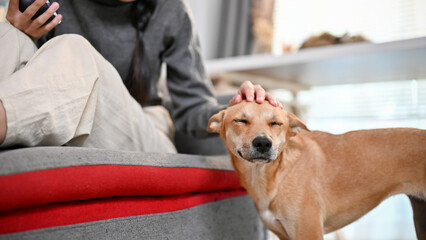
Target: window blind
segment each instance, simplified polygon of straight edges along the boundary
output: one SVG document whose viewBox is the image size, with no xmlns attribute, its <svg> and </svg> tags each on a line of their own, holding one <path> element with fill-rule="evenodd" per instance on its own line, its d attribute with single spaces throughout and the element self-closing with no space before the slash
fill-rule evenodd
<svg viewBox="0 0 426 240">
<path fill-rule="evenodd" d="M 327 86 L 323 87 L 315 87 L 308 91 L 299 93 L 298 98 L 299 105 L 305 106 L 301 117 L 306 121 L 312 130 L 321 130 L 336 133 L 341 133 L 352 130 L 391 127 L 407 127 L 426 128 L 426 80 L 406 80 L 408 81 L 355 84 Z"/>
</svg>

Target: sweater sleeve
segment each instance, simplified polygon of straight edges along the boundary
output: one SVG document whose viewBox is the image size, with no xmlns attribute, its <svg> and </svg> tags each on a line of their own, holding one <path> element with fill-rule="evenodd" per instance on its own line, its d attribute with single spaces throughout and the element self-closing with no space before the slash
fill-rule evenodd
<svg viewBox="0 0 426 240">
<path fill-rule="evenodd" d="M 214 95 L 212 83 L 206 74 L 200 48 L 198 37 L 192 21 L 190 13 L 186 5 L 182 3 L 181 5 L 182 9 L 181 14 L 176 15 L 177 19 L 170 25 L 175 26 L 170 29 L 171 34 L 168 39 L 168 46 L 163 56 L 165 62 L 167 66 L 167 84 L 169 92 L 173 105 L 173 119 L 177 130 L 184 132 L 191 136 L 204 137 L 208 135 L 206 130 L 209 118 L 214 114 L 227 106 L 219 105 Z"/>
</svg>

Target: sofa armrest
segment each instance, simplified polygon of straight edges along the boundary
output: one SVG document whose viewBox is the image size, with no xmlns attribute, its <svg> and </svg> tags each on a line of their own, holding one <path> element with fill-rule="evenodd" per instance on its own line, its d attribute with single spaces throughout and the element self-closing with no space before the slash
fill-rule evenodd
<svg viewBox="0 0 426 240">
<path fill-rule="evenodd" d="M 215 239 L 265 239 L 266 235 L 251 199 L 242 188 L 227 156 L 202 156 L 179 154 L 130 152 L 72 147 L 36 147 L 10 150 L 0 152 L 0 229 L 0 239 L 89 239 L 110 238 L 161 239 L 188 239 L 192 238 Z"/>
</svg>

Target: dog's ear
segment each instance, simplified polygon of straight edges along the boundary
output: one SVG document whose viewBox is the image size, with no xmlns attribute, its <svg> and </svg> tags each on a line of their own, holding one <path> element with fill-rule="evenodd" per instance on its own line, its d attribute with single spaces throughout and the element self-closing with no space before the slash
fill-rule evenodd
<svg viewBox="0 0 426 240">
<path fill-rule="evenodd" d="M 288 117 L 290 130 L 293 136 L 300 132 L 302 129 L 308 131 L 310 131 L 302 121 L 293 114 L 292 113 L 288 113 Z"/>
<path fill-rule="evenodd" d="M 209 121 L 207 131 L 210 132 L 219 132 L 223 119 L 223 118 L 225 111 L 226 110 L 221 110 L 220 112 L 212 116 Z"/>
</svg>

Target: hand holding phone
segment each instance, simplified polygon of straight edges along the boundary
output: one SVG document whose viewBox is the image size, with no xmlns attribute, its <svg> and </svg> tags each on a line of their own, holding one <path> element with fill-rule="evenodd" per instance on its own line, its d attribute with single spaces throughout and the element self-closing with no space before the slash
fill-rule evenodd
<svg viewBox="0 0 426 240">
<path fill-rule="evenodd" d="M 32 20 L 36 19 L 38 17 L 46 11 L 50 6 L 51 5 L 49 1 L 47 0 L 45 4 L 41 6 L 41 7 L 35 14 L 31 19 Z M 19 0 L 19 9 L 22 13 L 23 12 L 36 0 Z M 54 19 L 57 15 L 57 14 L 55 11 L 52 16 L 45 22 L 45 24 L 48 23 Z M 60 25 L 60 22 L 59 23 Z"/>
<path fill-rule="evenodd" d="M 62 18 L 62 14 L 56 14 L 56 12 L 59 8 L 59 4 L 55 2 L 51 4 L 46 0 L 10 0 L 7 12 L 6 18 L 9 22 L 11 24 L 28 35 L 33 41 L 37 41 L 40 37 L 48 32 L 57 26 L 61 22 Z"/>
</svg>

